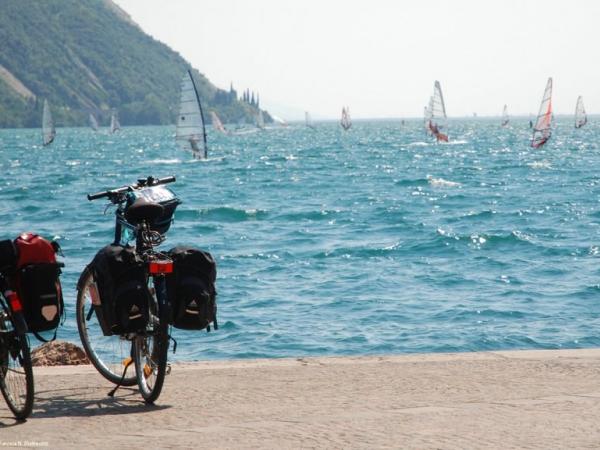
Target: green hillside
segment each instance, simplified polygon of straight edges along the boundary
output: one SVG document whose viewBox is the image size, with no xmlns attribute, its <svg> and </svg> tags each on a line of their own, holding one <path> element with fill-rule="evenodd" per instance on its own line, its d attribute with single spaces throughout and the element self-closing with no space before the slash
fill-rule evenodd
<svg viewBox="0 0 600 450">
<path fill-rule="evenodd" d="M 86 125 L 90 111 L 98 116 L 101 124 L 107 124 L 111 108 L 117 108 L 122 125 L 163 124 L 174 124 L 178 108 L 180 80 L 190 65 L 178 53 L 146 34 L 117 6 L 109 0 L 0 0 L 0 127 L 39 127 L 43 100 L 47 98 L 52 106 L 53 115 L 58 126 Z M 224 122 L 252 121 L 257 108 L 239 100 L 236 92 L 217 89 L 202 73 L 195 71 L 195 79 L 207 118 L 209 110 L 215 110 Z"/>
</svg>

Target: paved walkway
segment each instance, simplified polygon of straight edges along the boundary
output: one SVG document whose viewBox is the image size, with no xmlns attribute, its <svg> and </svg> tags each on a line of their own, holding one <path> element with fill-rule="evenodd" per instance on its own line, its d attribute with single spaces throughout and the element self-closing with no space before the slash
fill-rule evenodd
<svg viewBox="0 0 600 450">
<path fill-rule="evenodd" d="M 322 448 L 507 449 L 600 448 L 600 350 L 565 350 L 422 355 L 352 358 L 319 358 L 213 362 L 175 365 L 156 406 L 146 406 L 135 389 L 122 388 L 113 399 L 106 396 L 111 387 L 90 367 L 35 368 L 36 400 L 33 416 L 25 423 L 18 425 L 0 400 L 0 447 L 15 444 L 53 448 L 274 448 Z"/>
</svg>

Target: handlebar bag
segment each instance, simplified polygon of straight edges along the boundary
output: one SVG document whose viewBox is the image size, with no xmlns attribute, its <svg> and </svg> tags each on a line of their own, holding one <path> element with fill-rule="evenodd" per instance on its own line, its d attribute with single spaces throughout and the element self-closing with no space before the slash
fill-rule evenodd
<svg viewBox="0 0 600 450">
<path fill-rule="evenodd" d="M 17 256 L 16 269 L 10 279 L 12 288 L 16 291 L 21 301 L 24 315 L 29 332 L 33 333 L 41 340 L 46 341 L 36 333 L 56 329 L 64 312 L 64 306 L 61 286 L 59 277 L 61 273 L 60 265 L 56 261 L 55 253 L 59 247 L 56 243 L 51 242 L 33 233 L 23 233 L 13 241 Z"/>
<path fill-rule="evenodd" d="M 171 306 L 172 315 L 171 324 L 178 329 L 197 330 L 208 329 L 211 322 L 218 328 L 216 317 L 217 308 L 216 303 L 216 264 L 210 253 L 190 247 L 179 246 L 171 249 L 168 253 L 173 262 L 173 272 L 167 276 L 167 293 Z"/>
<path fill-rule="evenodd" d="M 96 284 L 99 296 L 99 305 L 93 304 L 104 335 L 109 335 L 140 331 L 146 328 L 149 318 L 149 305 L 152 299 L 148 286 L 148 278 L 145 264 L 136 253 L 134 247 L 115 245 L 110 244 L 98 252 L 90 265 Z"/>
<path fill-rule="evenodd" d="M 153 231 L 157 231 L 161 234 L 165 234 L 169 229 L 173 220 L 174 214 L 177 207 L 181 202 L 174 192 L 162 185 L 158 185 L 145 188 L 131 192 L 128 199 L 127 207 L 131 206 L 137 199 L 141 198 L 148 202 L 157 203 L 163 206 L 164 212 L 159 218 L 155 219 L 150 223 L 150 227 Z"/>
</svg>

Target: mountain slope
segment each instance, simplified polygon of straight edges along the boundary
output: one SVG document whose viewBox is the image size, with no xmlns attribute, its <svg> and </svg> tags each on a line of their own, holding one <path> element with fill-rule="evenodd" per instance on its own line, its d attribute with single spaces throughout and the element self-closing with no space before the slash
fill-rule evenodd
<svg viewBox="0 0 600 450">
<path fill-rule="evenodd" d="M 94 112 L 102 122 L 107 123 L 111 108 L 118 108 L 122 124 L 163 124 L 174 123 L 178 108 L 180 79 L 190 65 L 177 52 L 146 34 L 116 5 L 109 0 L 3 0 L 0 4 L 0 98 L 0 127 L 39 126 L 43 98 L 50 100 L 57 125 L 85 125 L 90 112 Z M 251 121 L 257 110 L 244 102 L 237 101 L 237 92 L 219 90 L 202 74 L 195 70 L 195 78 L 205 111 L 215 110 L 226 122 Z"/>
</svg>

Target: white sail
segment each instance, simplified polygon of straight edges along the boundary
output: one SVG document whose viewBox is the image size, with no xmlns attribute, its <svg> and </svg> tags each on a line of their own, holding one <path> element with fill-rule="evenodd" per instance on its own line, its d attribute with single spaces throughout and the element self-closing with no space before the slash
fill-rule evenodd
<svg viewBox="0 0 600 450">
<path fill-rule="evenodd" d="M 257 114 L 256 117 L 256 124 L 257 128 L 261 129 L 261 130 L 265 128 L 264 117 L 262 112 L 263 111 L 259 109 Z"/>
<path fill-rule="evenodd" d="M 309 113 L 309 112 L 306 111 L 305 114 L 305 123 L 308 128 L 314 129 L 315 127 L 313 123 L 312 119 Z"/>
<path fill-rule="evenodd" d="M 211 111 L 211 117 L 213 128 L 217 131 L 221 133 L 226 133 L 226 130 L 218 116 L 215 111 Z"/>
<path fill-rule="evenodd" d="M 116 111 L 113 111 L 111 115 L 110 132 L 112 134 L 113 134 L 121 128 L 117 113 Z"/>
<path fill-rule="evenodd" d="M 283 127 L 287 127 L 288 125 L 288 123 L 282 118 L 273 114 L 271 114 L 271 116 L 274 122 L 275 122 L 281 126 Z"/>
<path fill-rule="evenodd" d="M 352 123 L 349 111 L 349 106 L 348 108 L 347 106 L 342 108 L 341 125 L 344 130 L 349 130 L 352 125 Z"/>
<path fill-rule="evenodd" d="M 98 121 L 97 120 L 93 113 L 90 113 L 89 116 L 90 127 L 95 131 L 97 131 L 99 127 Z"/>
<path fill-rule="evenodd" d="M 538 148 L 545 144 L 552 134 L 552 99 L 551 101 L 553 82 L 551 76 L 547 82 L 536 121 L 533 130 L 533 134 L 531 144 L 532 148 Z"/>
<path fill-rule="evenodd" d="M 431 113 L 431 120 L 432 126 L 437 127 L 438 130 L 446 132 L 447 128 L 447 118 L 444 101 L 441 88 L 439 81 L 436 80 L 434 86 L 434 94 L 432 98 L 430 115 Z"/>
<path fill-rule="evenodd" d="M 505 127 L 509 124 L 509 117 L 507 109 L 507 105 L 505 104 L 503 108 L 502 116 L 502 120 L 501 124 L 504 128 Z"/>
<path fill-rule="evenodd" d="M 182 78 L 181 85 L 180 110 L 177 122 L 176 137 L 176 142 L 181 148 L 192 151 L 196 157 L 207 157 L 207 148 L 205 123 L 199 96 L 190 70 Z"/>
<path fill-rule="evenodd" d="M 582 98 L 582 96 L 579 96 L 577 100 L 575 114 L 575 128 L 579 128 L 583 126 L 587 123 L 587 115 L 584 106 Z"/>
<path fill-rule="evenodd" d="M 430 124 L 432 113 L 433 100 L 433 96 L 431 96 L 429 100 L 429 101 L 428 105 L 424 107 L 424 126 L 426 131 L 428 135 L 432 135 L 432 130 L 431 132 Z"/>
<path fill-rule="evenodd" d="M 447 126 L 447 118 L 444 101 L 439 81 L 436 80 L 434 84 L 434 92 L 430 99 L 428 108 L 425 109 L 426 121 L 425 119 L 427 133 L 435 137 L 438 142 L 442 141 L 444 142 L 448 142 Z"/>
<path fill-rule="evenodd" d="M 44 146 L 48 145 L 53 142 L 56 134 L 55 128 L 50 109 L 49 105 L 47 100 L 44 100 L 43 110 L 42 125 L 42 130 L 43 144 Z"/>
</svg>

